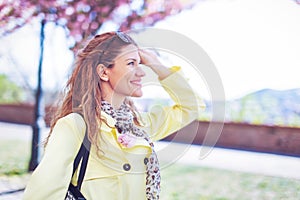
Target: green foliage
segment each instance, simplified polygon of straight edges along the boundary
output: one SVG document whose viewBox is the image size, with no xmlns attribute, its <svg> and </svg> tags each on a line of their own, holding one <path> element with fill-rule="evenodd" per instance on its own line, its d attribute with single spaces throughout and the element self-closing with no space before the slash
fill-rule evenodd
<svg viewBox="0 0 300 200">
<path fill-rule="evenodd" d="M 295 89 L 279 91 L 269 89 L 265 89 L 250 94 L 238 99 L 231 101 L 226 101 L 226 119 L 227 121 L 256 124 L 276 125 L 283 126 L 300 127 L 300 107 L 298 106 L 300 97 L 300 89 Z"/>
<path fill-rule="evenodd" d="M 21 88 L 13 82 L 8 79 L 6 75 L 2 74 L 0 74 L 0 103 L 14 103 L 22 101 L 23 97 L 23 93 Z"/>
</svg>

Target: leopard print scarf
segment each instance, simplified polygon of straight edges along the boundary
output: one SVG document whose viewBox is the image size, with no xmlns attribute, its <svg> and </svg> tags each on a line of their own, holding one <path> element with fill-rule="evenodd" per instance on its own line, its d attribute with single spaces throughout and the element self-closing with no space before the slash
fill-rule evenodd
<svg viewBox="0 0 300 200">
<path fill-rule="evenodd" d="M 161 181 L 159 164 L 158 160 L 157 155 L 154 149 L 154 145 L 147 133 L 136 126 L 133 121 L 133 116 L 132 112 L 130 108 L 127 104 L 123 103 L 119 109 L 114 109 L 111 104 L 105 101 L 101 101 L 101 110 L 109 115 L 116 120 L 115 126 L 120 134 L 125 136 L 126 135 L 137 137 L 141 137 L 145 139 L 149 144 L 151 146 L 152 152 L 148 160 L 146 158 L 146 194 L 147 200 L 158 200 L 160 191 L 160 179 Z"/>
</svg>

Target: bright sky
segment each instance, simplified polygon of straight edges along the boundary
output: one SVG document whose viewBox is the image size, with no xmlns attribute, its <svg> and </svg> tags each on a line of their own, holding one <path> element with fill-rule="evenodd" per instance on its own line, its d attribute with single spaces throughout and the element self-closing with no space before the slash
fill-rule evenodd
<svg viewBox="0 0 300 200">
<path fill-rule="evenodd" d="M 222 79 L 227 99 L 237 98 L 250 92 L 265 88 L 280 89 L 300 88 L 299 76 L 300 68 L 300 6 L 291 0 L 203 0 L 193 9 L 184 11 L 175 17 L 169 17 L 164 21 L 157 23 L 155 27 L 172 30 L 185 35 L 199 44 L 206 52 L 214 63 Z M 39 27 L 29 26 L 4 39 L 0 40 L 0 72 L 13 72 L 20 80 L 18 69 L 24 72 L 34 88 L 38 63 Z M 62 29 L 49 25 L 47 27 L 45 57 L 44 74 L 46 87 L 62 87 L 64 79 L 72 60 L 72 54 L 67 49 L 67 40 L 60 36 L 64 33 Z M 18 67 L 14 66 L 11 58 L 17 58 Z M 7 57 L 9 51 L 12 57 Z"/>
<path fill-rule="evenodd" d="M 215 64 L 222 79 L 225 90 L 225 94 L 227 99 L 237 98 L 250 92 L 265 88 L 280 89 L 300 88 L 300 83 L 299 79 L 300 69 L 300 5 L 291 0 L 209 0 L 201 2 L 191 10 L 185 11 L 175 17 L 170 17 L 166 20 L 158 23 L 156 27 L 169 29 L 183 34 L 189 37 L 200 45 L 208 54 Z"/>
<path fill-rule="evenodd" d="M 13 80 L 21 82 L 22 85 L 27 84 L 32 88 L 36 87 L 38 68 L 40 49 L 40 26 L 37 20 L 32 23 L 23 27 L 10 35 L 5 37 L 0 40 L 0 73 L 4 72 L 12 76 Z M 68 49 L 67 40 L 63 28 L 53 25 L 55 24 L 47 23 L 45 30 L 44 53 L 44 58 L 42 71 L 43 73 L 43 87 L 47 89 L 62 88 L 73 60 L 73 53 Z"/>
</svg>

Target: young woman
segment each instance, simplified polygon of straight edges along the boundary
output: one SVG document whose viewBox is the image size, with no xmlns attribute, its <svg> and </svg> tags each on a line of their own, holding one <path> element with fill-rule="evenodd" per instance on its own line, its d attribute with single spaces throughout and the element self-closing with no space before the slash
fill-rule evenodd
<svg viewBox="0 0 300 200">
<path fill-rule="evenodd" d="M 56 200 L 65 198 L 70 181 L 76 184 L 77 176 L 72 176 L 73 162 L 86 132 L 91 143 L 90 153 L 85 176 L 82 184 L 81 191 L 88 200 L 126 200 L 159 199 L 160 185 L 160 177 L 159 164 L 153 143 L 171 134 L 190 123 L 198 117 L 200 112 L 205 106 L 203 102 L 193 91 L 179 72 L 180 67 L 166 68 L 153 53 L 139 48 L 132 38 L 121 32 L 108 32 L 94 37 L 81 52 L 77 55 L 74 70 L 67 84 L 66 93 L 59 110 L 51 125 L 50 133 L 47 139 L 45 151 L 41 162 L 33 173 L 25 191 L 24 200 Z M 129 97 L 142 97 L 142 78 L 146 75 L 139 64 L 147 66 L 156 73 L 161 84 L 175 102 L 173 106 L 155 109 L 148 113 L 138 113 Z"/>
</svg>

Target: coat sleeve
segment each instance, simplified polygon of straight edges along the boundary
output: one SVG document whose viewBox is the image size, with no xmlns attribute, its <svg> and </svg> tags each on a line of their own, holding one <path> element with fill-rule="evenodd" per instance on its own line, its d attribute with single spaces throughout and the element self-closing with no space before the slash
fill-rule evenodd
<svg viewBox="0 0 300 200">
<path fill-rule="evenodd" d="M 60 200 L 64 200 L 68 186 L 71 180 L 72 173 L 73 161 L 79 149 L 81 143 L 83 139 L 85 131 L 85 126 L 83 118 L 78 114 L 69 114 L 69 115 L 58 120 L 49 139 L 48 143 L 41 161 L 33 173 L 25 190 L 23 198 L 25 200 L 51 200 L 55 199 Z"/>
<path fill-rule="evenodd" d="M 159 140 L 177 131 L 190 123 L 198 118 L 205 108 L 205 104 L 204 102 L 191 87 L 188 82 L 180 71 L 180 67 L 174 67 L 171 70 L 174 72 L 166 78 L 160 81 L 161 85 L 170 96 L 174 102 L 174 106 L 155 106 L 147 113 L 142 114 L 142 117 L 145 123 L 144 129 L 151 137 L 153 141 Z"/>
</svg>

